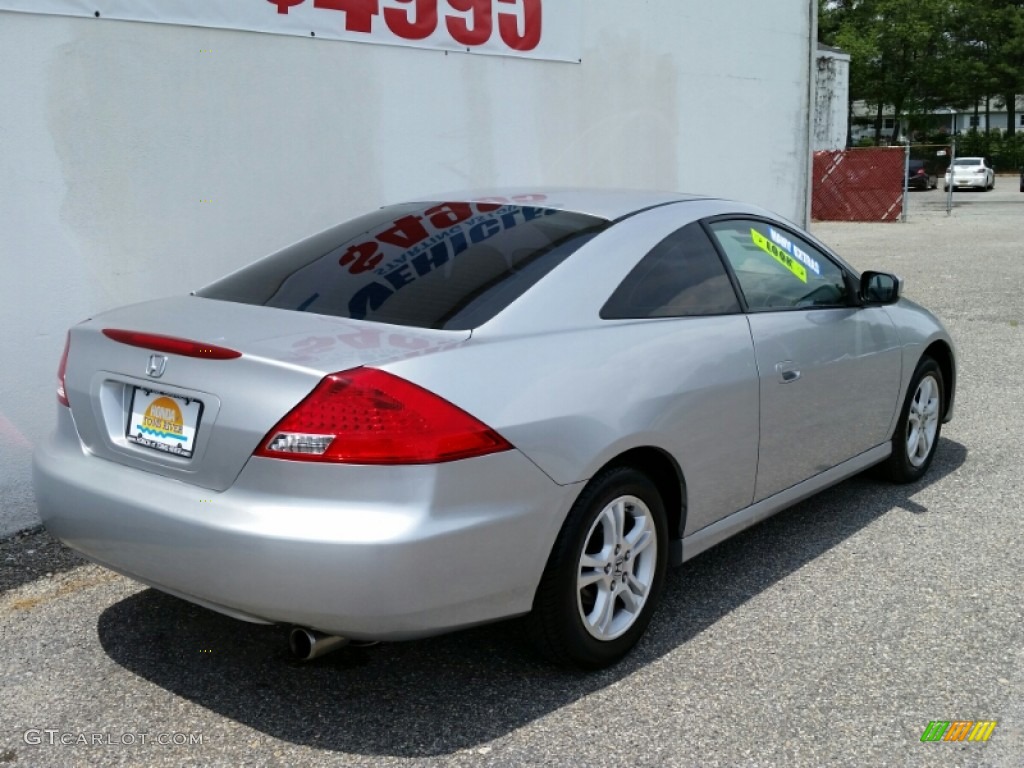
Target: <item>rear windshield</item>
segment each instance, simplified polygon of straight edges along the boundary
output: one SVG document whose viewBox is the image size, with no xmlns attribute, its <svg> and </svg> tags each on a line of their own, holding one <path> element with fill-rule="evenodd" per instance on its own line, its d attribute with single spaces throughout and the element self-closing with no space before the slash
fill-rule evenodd
<svg viewBox="0 0 1024 768">
<path fill-rule="evenodd" d="M 982 164 L 982 160 L 978 158 L 966 158 L 964 159 L 959 159 L 954 162 L 954 165 L 959 166 L 974 166 Z"/>
<path fill-rule="evenodd" d="M 522 205 L 489 203 L 434 202 L 389 207 L 351 221 L 259 261 L 197 292 L 200 297 L 400 325 L 437 329 L 468 330 L 486 322 L 524 293 L 527 289 L 609 224 L 607 220 L 583 214 Z"/>
</svg>

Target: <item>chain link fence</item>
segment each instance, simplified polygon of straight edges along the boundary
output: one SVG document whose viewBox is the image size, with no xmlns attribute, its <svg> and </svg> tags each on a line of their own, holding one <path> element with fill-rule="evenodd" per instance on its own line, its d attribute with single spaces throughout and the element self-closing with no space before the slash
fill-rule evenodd
<svg viewBox="0 0 1024 768">
<path fill-rule="evenodd" d="M 907 183 L 908 187 L 913 179 L 915 188 L 927 190 L 928 186 L 922 186 L 922 176 L 935 184 L 934 188 L 942 187 L 945 174 L 955 156 L 955 143 L 951 141 L 946 143 L 933 144 L 923 143 L 907 145 L 908 159 L 908 170 Z M 911 199 L 906 197 L 904 206 L 903 219 L 906 220 L 911 204 Z M 952 205 L 952 198 L 946 194 L 946 213 L 950 212 Z M 915 161 L 915 171 L 910 171 L 910 161 Z"/>
<path fill-rule="evenodd" d="M 903 146 L 887 148 L 856 148 L 814 153 L 812 203 L 812 219 L 819 221 L 845 221 L 870 222 L 895 221 L 901 217 L 906 193 L 908 148 Z"/>
</svg>

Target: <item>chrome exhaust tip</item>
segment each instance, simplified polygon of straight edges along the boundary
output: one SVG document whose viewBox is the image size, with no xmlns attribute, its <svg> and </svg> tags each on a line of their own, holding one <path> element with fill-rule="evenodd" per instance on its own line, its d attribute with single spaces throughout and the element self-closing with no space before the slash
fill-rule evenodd
<svg viewBox="0 0 1024 768">
<path fill-rule="evenodd" d="M 315 659 L 339 649 L 348 644 L 348 639 L 340 636 L 330 635 L 314 630 L 300 627 L 296 627 L 291 630 L 289 638 L 289 645 L 292 656 L 299 660 L 306 661 Z"/>
</svg>

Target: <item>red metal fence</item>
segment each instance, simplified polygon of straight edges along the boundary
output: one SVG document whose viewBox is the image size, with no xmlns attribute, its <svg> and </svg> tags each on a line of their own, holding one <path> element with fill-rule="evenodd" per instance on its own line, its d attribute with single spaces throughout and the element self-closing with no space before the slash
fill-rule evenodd
<svg viewBox="0 0 1024 768">
<path fill-rule="evenodd" d="M 903 206 L 905 163 L 905 150 L 901 147 L 888 148 L 869 148 L 815 152 L 813 165 L 814 175 L 812 206 L 812 219 L 820 221 L 895 221 L 901 216 Z"/>
</svg>

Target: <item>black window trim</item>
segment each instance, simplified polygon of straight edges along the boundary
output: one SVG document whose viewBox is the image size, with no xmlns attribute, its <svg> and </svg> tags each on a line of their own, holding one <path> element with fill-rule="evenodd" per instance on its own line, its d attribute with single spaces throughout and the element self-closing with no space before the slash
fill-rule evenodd
<svg viewBox="0 0 1024 768">
<path fill-rule="evenodd" d="M 857 296 L 860 279 L 858 273 L 817 240 L 794 231 L 792 227 L 783 222 L 771 218 L 745 213 L 726 214 L 707 217 L 700 220 L 702 226 L 724 265 L 744 314 L 755 314 L 777 312 L 791 312 L 822 311 L 860 307 Z M 808 307 L 774 307 L 750 308 L 734 270 L 711 226 L 722 221 L 750 221 L 773 226 L 811 245 L 830 261 L 842 273 L 847 292 L 847 302 L 843 304 Z"/>
</svg>

